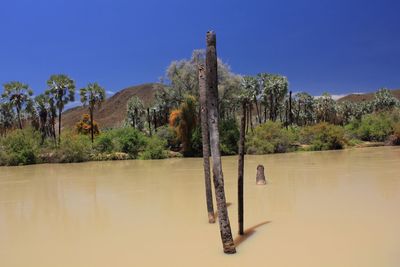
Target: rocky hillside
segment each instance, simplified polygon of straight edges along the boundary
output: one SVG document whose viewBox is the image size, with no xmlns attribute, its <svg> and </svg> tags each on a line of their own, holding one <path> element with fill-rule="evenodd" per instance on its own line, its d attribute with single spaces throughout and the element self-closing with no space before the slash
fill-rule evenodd
<svg viewBox="0 0 400 267">
<path fill-rule="evenodd" d="M 374 97 L 374 93 L 366 93 L 364 94 L 350 94 L 339 99 L 337 100 L 340 102 L 345 101 L 356 102 L 369 101 L 373 99 Z M 391 90 L 392 94 L 398 99 L 400 100 L 400 89 L 396 89 L 398 90 Z"/>
<path fill-rule="evenodd" d="M 160 89 L 162 84 L 150 83 L 129 87 L 118 92 L 104 102 L 100 109 L 95 109 L 94 118 L 101 128 L 108 128 L 121 126 L 125 118 L 127 109 L 127 103 L 130 98 L 135 95 L 142 99 L 145 104 L 151 102 L 156 91 Z M 75 107 L 68 110 L 63 113 L 62 124 L 63 128 L 72 128 L 81 118 L 83 114 L 88 113 L 87 108 L 83 107 Z"/>
</svg>

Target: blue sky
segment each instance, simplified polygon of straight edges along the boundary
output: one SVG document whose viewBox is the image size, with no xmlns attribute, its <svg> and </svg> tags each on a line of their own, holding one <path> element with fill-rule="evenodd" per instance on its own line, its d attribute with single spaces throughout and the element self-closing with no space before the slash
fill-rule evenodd
<svg viewBox="0 0 400 267">
<path fill-rule="evenodd" d="M 205 47 L 205 32 L 211 28 L 217 32 L 218 55 L 230 65 L 236 74 L 255 74 L 259 72 L 279 73 L 288 77 L 291 91 L 307 91 L 317 96 L 326 90 L 334 94 L 372 91 L 380 87 L 400 88 L 400 1 L 382 0 L 346 0 L 321 0 L 227 1 L 196 1 L 74 0 L 0 0 L 0 83 L 17 80 L 28 83 L 37 94 L 46 89 L 46 81 L 51 74 L 64 73 L 72 77 L 80 88 L 90 82 L 97 81 L 111 93 L 132 85 L 157 81 L 172 60 L 190 57 L 192 50 Z"/>
</svg>

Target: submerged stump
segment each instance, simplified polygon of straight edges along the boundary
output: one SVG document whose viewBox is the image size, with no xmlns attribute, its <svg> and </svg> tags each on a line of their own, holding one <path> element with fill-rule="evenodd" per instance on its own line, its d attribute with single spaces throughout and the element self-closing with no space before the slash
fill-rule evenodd
<svg viewBox="0 0 400 267">
<path fill-rule="evenodd" d="M 266 184 L 266 180 L 264 172 L 264 167 L 263 165 L 259 165 L 257 166 L 256 183 L 258 185 L 264 185 Z"/>
</svg>

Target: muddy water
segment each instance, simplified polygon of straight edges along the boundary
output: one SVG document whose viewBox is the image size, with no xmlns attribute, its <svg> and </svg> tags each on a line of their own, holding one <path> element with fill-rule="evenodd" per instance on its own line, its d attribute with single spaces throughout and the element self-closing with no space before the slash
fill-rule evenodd
<svg viewBox="0 0 400 267">
<path fill-rule="evenodd" d="M 247 157 L 245 168 L 245 226 L 248 234 L 242 238 L 237 237 L 236 157 L 228 157 L 223 159 L 230 216 L 238 253 L 230 256 L 222 254 L 218 227 L 207 223 L 202 166 L 202 159 L 176 159 L 157 161 L 96 162 L 77 164 L 28 166 L 24 167 L 0 168 L 0 266 L 74 267 L 131 266 L 299 266 L 313 267 L 330 266 L 400 267 L 400 148 L 368 148 L 344 151 L 301 153 Z M 255 186 L 256 165 L 265 164 L 268 182 L 267 186 Z"/>
</svg>

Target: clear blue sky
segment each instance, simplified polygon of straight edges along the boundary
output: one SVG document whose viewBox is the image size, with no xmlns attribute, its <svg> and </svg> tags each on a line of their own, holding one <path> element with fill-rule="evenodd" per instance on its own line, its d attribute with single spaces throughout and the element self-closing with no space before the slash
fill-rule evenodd
<svg viewBox="0 0 400 267">
<path fill-rule="evenodd" d="M 288 76 L 291 90 L 296 91 L 304 90 L 316 95 L 326 91 L 336 94 L 371 91 L 381 87 L 400 88 L 400 1 L 396 0 L 321 0 L 227 1 L 192 1 L 82 0 L 0 0 L 0 83 L 17 80 L 27 83 L 38 93 L 45 89 L 46 81 L 51 74 L 64 73 L 72 77 L 80 88 L 89 82 L 97 81 L 108 90 L 114 92 L 131 85 L 157 81 L 172 60 L 190 57 L 192 50 L 205 47 L 205 32 L 210 29 L 216 30 L 219 56 L 231 66 L 233 71 L 240 74 L 255 74 L 259 72 L 279 73 Z"/>
</svg>

